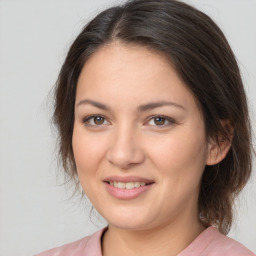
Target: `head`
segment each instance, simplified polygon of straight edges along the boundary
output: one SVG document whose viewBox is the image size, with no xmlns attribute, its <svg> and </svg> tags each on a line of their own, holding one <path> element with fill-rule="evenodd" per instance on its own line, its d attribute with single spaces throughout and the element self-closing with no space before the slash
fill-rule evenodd
<svg viewBox="0 0 256 256">
<path fill-rule="evenodd" d="M 55 106 L 54 119 L 59 131 L 59 150 L 64 169 L 70 177 L 77 179 L 77 169 L 72 142 L 75 120 L 75 106 L 77 99 L 78 85 L 83 76 L 82 71 L 94 60 L 100 57 L 114 56 L 108 52 L 115 47 L 122 47 L 120 54 L 131 53 L 152 54 L 150 61 L 160 61 L 170 64 L 170 72 L 174 71 L 175 78 L 180 80 L 193 99 L 198 111 L 198 118 L 202 120 L 204 133 L 202 137 L 206 144 L 210 156 L 206 161 L 199 176 L 199 188 L 197 202 L 198 216 L 204 226 L 216 225 L 223 234 L 228 232 L 232 222 L 232 207 L 235 196 L 239 193 L 249 179 L 251 171 L 251 139 L 246 98 L 238 66 L 233 53 L 225 37 L 217 25 L 206 15 L 192 7 L 179 1 L 169 0 L 134 0 L 122 5 L 105 10 L 87 24 L 71 46 L 58 78 L 55 93 Z"/>
</svg>

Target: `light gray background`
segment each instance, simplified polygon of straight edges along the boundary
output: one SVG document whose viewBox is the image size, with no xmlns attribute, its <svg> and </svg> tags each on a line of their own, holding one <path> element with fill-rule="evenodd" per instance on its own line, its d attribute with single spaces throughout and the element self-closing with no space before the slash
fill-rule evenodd
<svg viewBox="0 0 256 256">
<path fill-rule="evenodd" d="M 89 206 L 78 203 L 80 198 L 68 199 L 72 191 L 60 185 L 62 180 L 61 175 L 56 178 L 56 161 L 54 153 L 54 141 L 55 135 L 51 133 L 49 120 L 52 111 L 47 104 L 47 96 L 54 83 L 69 46 L 84 24 L 97 13 L 117 1 L 101 0 L 92 1 L 86 0 L 0 0 L 0 256 L 27 256 L 80 238 L 93 232 L 103 226 L 103 223 L 94 218 L 95 225 L 88 219 Z M 256 0 L 191 0 L 188 1 L 207 13 L 218 23 L 225 33 L 238 59 L 249 98 L 253 121 L 255 125 L 256 93 L 256 15 Z M 237 219 L 232 231 L 229 235 L 256 252 L 256 185 L 255 175 L 243 193 L 237 206 Z"/>
</svg>

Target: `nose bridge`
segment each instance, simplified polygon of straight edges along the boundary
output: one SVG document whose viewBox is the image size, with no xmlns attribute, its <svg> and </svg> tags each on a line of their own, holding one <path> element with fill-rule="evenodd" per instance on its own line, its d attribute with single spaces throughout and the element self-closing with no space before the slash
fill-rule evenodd
<svg viewBox="0 0 256 256">
<path fill-rule="evenodd" d="M 114 165 L 120 168 L 125 169 L 132 165 L 132 164 L 136 164 L 140 163 L 144 160 L 144 156 L 142 146 L 139 139 L 140 135 L 136 128 L 132 125 L 124 122 L 114 128 L 111 144 L 108 150 L 108 160 Z"/>
</svg>

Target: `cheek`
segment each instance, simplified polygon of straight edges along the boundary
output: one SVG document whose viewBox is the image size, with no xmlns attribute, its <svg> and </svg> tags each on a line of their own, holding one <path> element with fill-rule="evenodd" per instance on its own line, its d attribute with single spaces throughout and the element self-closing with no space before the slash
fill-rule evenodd
<svg viewBox="0 0 256 256">
<path fill-rule="evenodd" d="M 177 179 L 182 178 L 187 179 L 187 177 L 192 178 L 198 175 L 202 175 L 206 161 L 206 151 L 207 147 L 202 137 L 192 134 L 184 132 L 176 133 L 161 141 L 153 147 L 149 147 L 151 158 L 157 168 L 161 173 L 161 175 L 170 176 Z"/>
<path fill-rule="evenodd" d="M 73 139 L 72 137 L 72 144 L 77 171 L 78 177 L 81 185 L 85 193 L 92 203 L 92 204 L 96 204 L 95 199 L 95 192 L 98 187 L 97 181 L 99 180 L 98 175 L 99 177 L 99 172 L 98 172 L 102 157 L 104 155 L 103 150 L 102 139 L 99 144 L 99 139 L 94 138 L 94 136 L 85 133 L 84 129 L 80 128 L 76 128 L 74 125 Z"/>
<path fill-rule="evenodd" d="M 79 176 L 87 176 L 94 175 L 98 165 L 100 164 L 101 160 L 104 155 L 104 141 L 99 141 L 99 139 L 92 135 L 88 134 L 82 129 L 78 127 L 74 126 L 73 138 L 72 139 L 72 144 L 77 170 Z"/>
</svg>

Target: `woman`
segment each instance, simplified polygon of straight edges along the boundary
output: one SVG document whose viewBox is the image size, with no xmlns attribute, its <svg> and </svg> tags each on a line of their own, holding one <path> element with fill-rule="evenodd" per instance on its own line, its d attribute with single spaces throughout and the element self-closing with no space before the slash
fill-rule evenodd
<svg viewBox="0 0 256 256">
<path fill-rule="evenodd" d="M 40 254 L 40 256 L 57 255 L 93 255 L 97 256 L 134 255 L 255 255 L 241 244 L 225 236 L 232 225 L 232 206 L 235 198 L 248 181 L 251 173 L 251 137 L 246 98 L 239 70 L 233 53 L 224 35 L 214 22 L 205 14 L 182 2 L 173 0 L 133 0 L 122 5 L 105 10 L 87 25 L 73 43 L 61 70 L 56 86 L 54 119 L 59 130 L 60 138 L 60 152 L 65 171 L 81 184 L 85 193 L 95 208 L 108 222 L 108 227 L 80 240 Z"/>
</svg>

